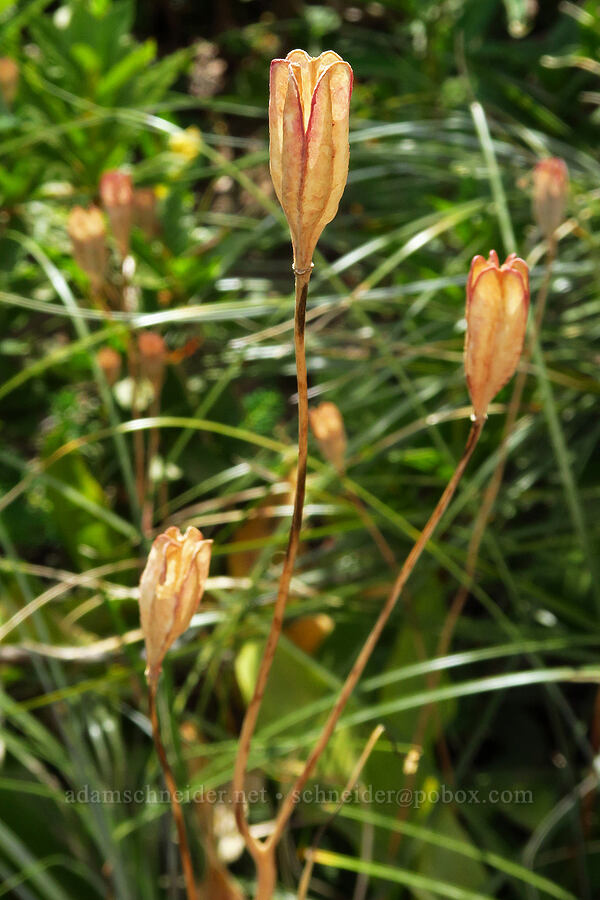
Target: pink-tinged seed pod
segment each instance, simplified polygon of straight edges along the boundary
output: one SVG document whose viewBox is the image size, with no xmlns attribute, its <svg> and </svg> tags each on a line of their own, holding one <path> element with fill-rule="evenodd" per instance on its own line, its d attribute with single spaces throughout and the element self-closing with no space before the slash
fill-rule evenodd
<svg viewBox="0 0 600 900">
<path fill-rule="evenodd" d="M 304 50 L 292 50 L 285 59 L 272 60 L 270 74 L 269 127 L 270 133 L 270 170 L 276 194 L 288 220 L 292 239 L 295 271 L 304 272 L 310 269 L 314 249 L 323 229 L 335 217 L 348 175 L 349 152 L 348 137 L 350 100 L 353 80 L 352 68 L 336 52 L 326 51 L 317 58 L 311 58 Z"/>
<path fill-rule="evenodd" d="M 155 332 L 147 331 L 140 334 L 138 340 L 138 348 L 140 375 L 150 380 L 156 389 L 160 389 L 163 381 L 168 352 L 165 342 L 161 335 Z"/>
<path fill-rule="evenodd" d="M 117 170 L 113 170 L 104 173 L 100 180 L 100 193 L 102 204 L 108 216 L 115 241 L 122 257 L 126 257 L 129 252 L 130 235 L 133 221 L 133 189 L 131 175 Z"/>
<path fill-rule="evenodd" d="M 147 661 L 146 675 L 149 681 L 156 682 L 159 676 L 165 654 L 173 643 L 188 627 L 192 617 L 201 601 L 209 571 L 212 541 L 204 539 L 202 533 L 194 527 L 189 527 L 183 536 L 177 527 L 171 526 L 154 540 L 140 582 L 140 594 L 139 598 L 141 626 L 145 641 Z"/>
<path fill-rule="evenodd" d="M 159 230 L 159 223 L 156 211 L 156 193 L 152 187 L 135 189 L 133 193 L 133 218 L 134 224 L 140 228 L 149 238 L 155 237 Z"/>
<path fill-rule="evenodd" d="M 535 222 L 544 236 L 549 240 L 563 220 L 568 197 L 569 185 L 569 175 L 567 166 L 564 160 L 560 158 L 554 157 L 544 159 L 537 163 L 533 172 L 533 214 Z"/>
<path fill-rule="evenodd" d="M 122 365 L 121 355 L 112 347 L 103 347 L 98 351 L 96 359 L 106 379 L 107 383 L 111 386 L 115 384 L 119 377 Z"/>
<path fill-rule="evenodd" d="M 13 59 L 9 57 L 2 57 L 0 60 L 0 94 L 6 106 L 11 107 L 16 97 L 19 79 L 19 67 L 17 62 Z"/>
<path fill-rule="evenodd" d="M 77 205 L 71 211 L 68 218 L 67 229 L 72 242 L 73 255 L 78 265 L 86 272 L 95 288 L 99 288 L 103 282 L 107 259 L 106 231 L 103 217 L 101 212 L 96 206 L 91 206 L 87 210 Z"/>
<path fill-rule="evenodd" d="M 345 468 L 345 459 L 347 443 L 346 434 L 343 419 L 339 409 L 333 402 L 325 401 L 309 411 L 310 426 L 317 441 L 322 454 L 339 472 L 343 472 Z"/>
<path fill-rule="evenodd" d="M 497 253 L 492 249 L 487 260 L 481 256 L 475 256 L 472 261 L 467 282 L 465 360 L 466 378 L 476 420 L 484 420 L 489 403 L 513 375 L 521 354 L 526 329 L 529 301 L 529 272 L 527 264 L 515 254 L 508 256 L 504 264 L 500 267 Z"/>
</svg>

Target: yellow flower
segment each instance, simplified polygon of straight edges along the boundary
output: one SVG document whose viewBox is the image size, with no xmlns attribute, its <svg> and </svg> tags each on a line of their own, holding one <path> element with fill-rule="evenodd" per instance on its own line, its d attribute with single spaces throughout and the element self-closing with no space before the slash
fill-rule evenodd
<svg viewBox="0 0 600 900">
<path fill-rule="evenodd" d="M 465 361 L 465 371 L 476 420 L 485 419 L 489 403 L 514 374 L 522 350 L 527 320 L 529 300 L 529 271 L 526 263 L 511 253 L 500 268 L 497 253 L 492 249 L 487 260 L 480 255 L 473 257 L 467 282 Z"/>
<path fill-rule="evenodd" d="M 269 116 L 270 140 L 270 169 L 275 191 L 289 223 L 294 253 L 294 268 L 301 273 L 311 267 L 313 251 L 324 228 L 335 216 L 347 181 L 349 154 L 348 137 L 350 101 L 353 77 L 351 66 L 332 50 L 312 59 L 304 50 L 294 50 L 284 59 L 276 59 L 271 62 Z"/>
<path fill-rule="evenodd" d="M 171 135 L 169 138 L 169 148 L 173 154 L 180 156 L 185 162 L 189 162 L 196 158 L 202 149 L 202 133 L 196 126 L 191 126 L 186 129 Z"/>
<path fill-rule="evenodd" d="M 146 646 L 147 664 L 146 675 L 150 681 L 156 681 L 160 673 L 163 659 L 170 646 L 187 628 L 201 600 L 209 571 L 212 541 L 206 540 L 198 529 L 190 526 L 183 536 L 177 527 L 171 526 L 154 540 L 147 563 L 140 580 L 140 618 Z"/>
</svg>

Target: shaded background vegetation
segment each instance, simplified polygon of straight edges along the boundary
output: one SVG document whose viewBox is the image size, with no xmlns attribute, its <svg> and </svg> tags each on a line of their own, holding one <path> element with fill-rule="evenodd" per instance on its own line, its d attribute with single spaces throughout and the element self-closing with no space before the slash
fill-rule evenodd
<svg viewBox="0 0 600 900">
<path fill-rule="evenodd" d="M 509 388 L 500 394 L 461 489 L 410 583 L 316 780 L 321 787 L 342 787 L 376 722 L 387 727 L 361 778 L 366 790 L 425 790 L 424 802 L 355 800 L 327 827 L 311 897 L 595 898 L 600 891 L 599 828 L 595 800 L 600 711 L 597 698 L 599 512 L 598 131 L 600 16 L 596 3 L 456 0 L 338 4 L 77 0 L 62 4 L 0 1 L 3 54 L 19 61 L 17 97 L 0 110 L 0 580 L 0 897 L 177 897 L 171 819 L 166 805 L 121 795 L 122 802 L 91 802 L 92 791 L 145 791 L 161 785 L 147 718 L 135 585 L 151 533 L 143 536 L 134 473 L 140 444 L 131 427 L 138 415 L 149 464 L 154 534 L 169 524 L 195 524 L 216 542 L 207 601 L 165 666 L 161 716 L 181 784 L 196 789 L 226 786 L 276 587 L 289 519 L 296 428 L 289 237 L 269 181 L 266 121 L 268 63 L 298 45 L 313 53 L 332 47 L 354 66 L 350 176 L 338 217 L 323 233 L 311 285 L 308 360 L 312 403 L 330 399 L 341 408 L 349 438 L 347 477 L 340 478 L 312 442 L 302 550 L 286 627 L 254 745 L 255 785 L 266 790 L 252 817 L 265 822 L 294 772 L 391 585 L 393 574 L 372 534 L 377 532 L 401 562 L 462 453 L 470 413 L 462 368 L 464 281 L 473 254 L 517 250 L 532 266 L 533 299 L 544 273 L 545 246 L 530 213 L 531 169 L 543 155 L 561 155 L 570 167 L 572 190 L 541 337 L 543 353 L 534 356 L 504 484 L 484 542 L 475 587 L 455 632 L 451 656 L 432 664 L 447 611 L 464 575 L 466 550 L 481 489 L 494 468 Z M 156 189 L 158 225 L 151 239 L 136 226 L 131 239 L 135 267 L 125 308 L 119 254 L 111 239 L 108 286 L 100 297 L 74 260 L 66 222 L 73 205 L 97 202 L 100 174 L 122 166 L 138 186 Z M 225 804 L 187 804 L 198 872 L 251 878 Z M 133 405 L 128 357 L 147 328 L 162 334 L 169 354 L 164 386 Z M 302 853 L 332 809 L 319 800 L 300 804 L 279 862 L 289 897 L 302 869 Z M 492 802 L 434 802 L 443 791 L 527 790 Z M 410 771 L 419 707 L 436 700 L 416 772 Z M 106 345 L 121 355 L 122 373 L 109 385 L 95 354 Z"/>
</svg>

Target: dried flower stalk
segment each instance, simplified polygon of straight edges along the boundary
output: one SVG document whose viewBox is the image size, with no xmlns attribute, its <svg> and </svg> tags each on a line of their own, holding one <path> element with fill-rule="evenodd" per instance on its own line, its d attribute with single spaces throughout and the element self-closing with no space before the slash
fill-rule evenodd
<svg viewBox="0 0 600 900">
<path fill-rule="evenodd" d="M 335 53 L 328 51 L 313 59 L 301 50 L 294 50 L 283 60 L 273 60 L 271 67 L 269 114 L 270 140 L 270 169 L 275 190 L 289 224 L 293 249 L 295 281 L 295 306 L 294 337 L 298 391 L 298 462 L 294 505 L 289 539 L 271 624 L 254 691 L 242 725 L 234 771 L 233 788 L 236 822 L 257 867 L 257 900 L 270 900 L 277 880 L 273 844 L 257 841 L 250 833 L 243 801 L 244 780 L 251 742 L 282 626 L 300 536 L 305 490 L 308 449 L 308 393 L 305 351 L 305 325 L 308 288 L 312 267 L 312 256 L 323 227 L 334 218 L 347 178 L 349 153 L 348 144 L 349 107 L 352 84 L 352 69 Z"/>
<path fill-rule="evenodd" d="M 186 630 L 203 594 L 209 569 L 212 541 L 205 540 L 199 530 L 190 526 L 183 536 L 176 527 L 170 527 L 156 538 L 151 548 L 147 563 L 140 580 L 140 619 L 146 647 L 147 663 L 146 674 L 149 691 L 149 711 L 155 745 L 171 800 L 171 805 L 178 835 L 178 841 L 188 900 L 197 900 L 196 886 L 182 808 L 178 798 L 175 780 L 161 738 L 156 702 L 159 678 L 164 657 L 172 643 Z"/>
</svg>

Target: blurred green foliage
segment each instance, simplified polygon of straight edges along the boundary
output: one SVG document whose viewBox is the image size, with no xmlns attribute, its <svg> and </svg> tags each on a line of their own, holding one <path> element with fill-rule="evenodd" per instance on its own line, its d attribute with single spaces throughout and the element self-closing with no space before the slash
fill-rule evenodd
<svg viewBox="0 0 600 900">
<path fill-rule="evenodd" d="M 349 803 L 325 830 L 310 897 L 596 898 L 600 891 L 595 762 L 600 744 L 597 687 L 600 531 L 598 222 L 600 217 L 598 135 L 600 16 L 596 2 L 551 4 L 511 0 L 386 0 L 330 4 L 105 0 L 0 2 L 1 52 L 18 63 L 17 93 L 0 107 L 0 810 L 0 895 L 23 898 L 174 897 L 177 863 L 168 808 L 146 797 L 161 785 L 146 710 L 135 585 L 150 537 L 168 524 L 195 524 L 215 541 L 211 580 L 203 608 L 166 663 L 161 713 L 180 784 L 209 789 L 230 781 L 240 723 L 267 629 L 288 528 L 296 439 L 289 237 L 269 180 L 266 115 L 269 60 L 299 45 L 313 54 L 334 47 L 354 67 L 350 176 L 339 214 L 321 239 L 310 291 L 308 354 L 311 402 L 333 400 L 343 412 L 349 443 L 347 476 L 340 479 L 312 441 L 303 542 L 283 639 L 251 759 L 268 798 L 251 811 L 255 821 L 267 820 L 312 740 L 393 580 L 373 536 L 374 526 L 401 562 L 460 457 L 468 428 L 468 399 L 461 365 L 465 276 L 474 253 L 518 251 L 532 266 L 533 304 L 544 274 L 545 248 L 530 213 L 531 168 L 543 155 L 561 155 L 570 168 L 572 191 L 540 340 L 544 355 L 534 356 L 505 480 L 477 567 L 477 584 L 456 630 L 452 656 L 435 662 L 437 641 L 465 567 L 466 551 L 481 492 L 495 465 L 510 386 L 501 393 L 458 496 L 413 577 L 315 780 L 323 789 L 343 787 L 376 722 L 387 727 L 362 776 L 365 788 L 395 793 Z M 134 225 L 126 267 L 111 234 L 103 289 L 98 292 L 74 259 L 67 218 L 75 205 L 99 204 L 99 176 L 116 167 L 130 172 L 135 187 L 155 190 L 156 218 L 150 230 Z M 316 797 L 301 804 L 280 855 L 283 896 L 293 896 L 303 852 L 332 809 Z M 167 356 L 164 384 L 135 391 L 137 336 L 147 328 L 163 335 Z M 246 886 L 253 875 L 249 859 L 231 850 L 232 824 L 220 808 L 222 862 Z M 185 806 L 199 874 L 213 838 L 201 805 Z M 437 700 L 414 775 L 407 764 L 421 707 Z M 96 354 L 110 345 L 123 367 L 112 384 Z M 490 183 L 489 157 L 497 161 L 508 223 Z M 121 800 L 90 801 L 92 791 L 122 791 Z M 474 103 L 481 104 L 490 137 L 474 124 Z M 465 792 L 449 804 L 430 800 L 444 790 Z M 135 489 L 140 459 L 147 483 L 143 497 Z M 425 792 L 406 802 L 395 795 L 403 789 Z"/>
</svg>

